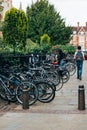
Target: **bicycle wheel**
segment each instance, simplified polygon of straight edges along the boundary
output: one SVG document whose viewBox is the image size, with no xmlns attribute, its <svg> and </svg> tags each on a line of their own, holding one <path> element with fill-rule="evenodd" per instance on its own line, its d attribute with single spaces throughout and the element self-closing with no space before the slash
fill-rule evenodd
<svg viewBox="0 0 87 130">
<path fill-rule="evenodd" d="M 47 103 L 52 101 L 55 97 L 55 91 L 50 83 L 45 81 L 38 81 L 36 84 L 36 85 L 38 89 L 39 94 L 38 99 L 40 102 Z"/>
<path fill-rule="evenodd" d="M 65 65 L 65 66 L 68 71 L 69 71 L 70 75 L 71 76 L 75 74 L 76 70 L 76 65 L 72 63 L 71 64 L 70 62 Z"/>
<path fill-rule="evenodd" d="M 54 89 L 54 91 L 56 91 L 56 85 L 52 81 L 49 80 L 45 80 L 46 82 L 48 82 L 49 84 L 51 84 L 52 87 Z M 44 81 L 44 80 L 43 80 Z"/>
<path fill-rule="evenodd" d="M 56 71 L 53 72 L 49 71 L 48 70 L 47 75 L 48 80 L 52 81 L 55 85 L 58 85 L 59 83 L 59 77 Z"/>
<path fill-rule="evenodd" d="M 70 74 L 68 70 L 66 69 L 64 70 L 62 70 L 61 73 L 61 78 L 63 79 L 63 83 L 65 83 L 69 80 L 70 76 Z"/>
<path fill-rule="evenodd" d="M 38 90 L 36 86 L 32 83 L 28 82 L 22 82 L 17 88 L 16 93 L 16 97 L 19 103 L 23 104 L 23 94 L 22 96 L 23 92 L 23 87 L 25 86 L 29 89 L 28 93 L 29 97 L 29 105 L 34 105 L 32 104 L 36 103 L 38 96 Z"/>
<path fill-rule="evenodd" d="M 60 91 L 58 90 L 62 89 L 63 85 L 63 77 L 62 79 L 60 75 L 59 77 L 59 81 L 57 85 L 56 86 L 56 91 Z"/>
</svg>

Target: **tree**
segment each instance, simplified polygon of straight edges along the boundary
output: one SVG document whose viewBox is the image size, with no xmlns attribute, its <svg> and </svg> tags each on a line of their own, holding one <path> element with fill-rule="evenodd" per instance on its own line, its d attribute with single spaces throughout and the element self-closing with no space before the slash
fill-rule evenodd
<svg viewBox="0 0 87 130">
<path fill-rule="evenodd" d="M 21 49 L 25 47 L 26 43 L 27 31 L 27 18 L 25 14 L 22 10 L 19 10 L 15 8 L 11 8 L 9 12 L 8 10 L 5 15 L 4 23 L 3 28 L 3 38 L 5 42 L 13 46 L 14 52 L 15 54 L 15 50 L 17 46 Z"/>
<path fill-rule="evenodd" d="M 49 38 L 48 34 L 44 34 L 44 35 L 40 37 L 40 44 L 41 50 L 43 53 L 47 53 L 50 49 L 51 47 L 50 40 L 50 36 Z"/>
<path fill-rule="evenodd" d="M 50 36 L 49 38 L 48 34 L 45 34 L 42 36 L 41 37 L 40 43 L 43 44 L 49 44 L 50 42 Z"/>
<path fill-rule="evenodd" d="M 61 18 L 59 11 L 58 14 L 55 10 L 54 6 L 48 3 L 48 0 L 36 0 L 38 1 L 34 4 L 32 3 L 31 7 L 27 7 L 27 11 L 26 11 L 28 19 L 28 38 L 29 38 L 35 42 L 38 42 L 40 45 L 40 37 L 45 34 L 48 34 L 51 39 L 51 43 L 55 45 L 58 44 L 66 44 L 66 43 L 70 38 L 70 34 L 71 36 L 72 31 L 70 27 L 66 27 L 65 24 L 65 22 L 63 18 Z M 66 33 L 67 31 L 67 35 Z"/>
</svg>

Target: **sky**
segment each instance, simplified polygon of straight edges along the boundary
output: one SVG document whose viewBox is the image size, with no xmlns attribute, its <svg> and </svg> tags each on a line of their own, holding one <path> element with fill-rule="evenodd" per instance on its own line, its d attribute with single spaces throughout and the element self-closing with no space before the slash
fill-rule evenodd
<svg viewBox="0 0 87 130">
<path fill-rule="evenodd" d="M 66 25 L 75 26 L 77 26 L 77 22 L 81 23 L 80 24 L 80 26 L 85 26 L 85 24 L 87 21 L 87 0 L 47 0 L 50 2 L 48 3 L 54 5 L 55 10 L 58 12 L 60 12 L 60 17 L 61 15 L 62 19 L 63 17 L 66 23 Z M 26 7 L 29 6 L 31 6 L 32 2 L 33 1 L 34 4 L 37 0 L 11 0 L 13 1 L 13 6 L 17 8 L 19 8 L 20 2 L 22 2 L 22 8 L 25 12 L 26 11 Z"/>
</svg>

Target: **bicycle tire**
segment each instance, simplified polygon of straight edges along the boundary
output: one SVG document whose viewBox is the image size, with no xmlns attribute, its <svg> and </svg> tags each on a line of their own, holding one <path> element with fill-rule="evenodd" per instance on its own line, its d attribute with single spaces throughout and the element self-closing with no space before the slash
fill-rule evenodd
<svg viewBox="0 0 87 130">
<path fill-rule="evenodd" d="M 36 85 L 38 89 L 39 94 L 38 99 L 40 102 L 47 103 L 51 102 L 55 97 L 55 91 L 50 83 L 45 81 L 38 81 L 36 84 Z"/>
<path fill-rule="evenodd" d="M 53 71 L 49 71 L 48 70 L 47 75 L 48 80 L 52 81 L 55 85 L 58 85 L 59 81 L 59 77 L 57 73 L 55 72 L 57 71 L 51 72 Z"/>
<path fill-rule="evenodd" d="M 69 71 L 71 77 L 72 76 L 75 74 L 76 70 L 76 65 L 74 63 L 70 63 L 70 62 L 65 65 L 67 66 L 65 66 L 68 71 Z"/>
<path fill-rule="evenodd" d="M 62 89 L 63 85 L 63 77 L 62 79 L 60 75 L 59 78 L 59 82 L 56 86 L 56 91 L 60 91 L 58 90 Z"/>
<path fill-rule="evenodd" d="M 34 102 L 35 104 L 38 98 L 38 92 L 37 88 L 33 83 L 27 82 L 23 82 L 17 87 L 16 96 L 16 97 L 19 103 L 22 104 L 23 104 L 23 94 L 22 96 L 23 90 L 23 86 L 27 86 L 29 89 L 28 93 L 29 97 L 29 106 L 34 104 Z"/>
<path fill-rule="evenodd" d="M 70 74 L 68 70 L 66 69 L 64 70 L 63 70 L 61 74 L 61 78 L 63 79 L 63 83 L 66 83 L 70 78 Z"/>
</svg>

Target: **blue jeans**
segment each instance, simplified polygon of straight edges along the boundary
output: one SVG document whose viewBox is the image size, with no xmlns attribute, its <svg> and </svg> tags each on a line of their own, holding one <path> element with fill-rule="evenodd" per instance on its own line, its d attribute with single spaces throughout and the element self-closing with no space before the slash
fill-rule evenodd
<svg viewBox="0 0 87 130">
<path fill-rule="evenodd" d="M 83 62 L 84 61 L 80 62 L 76 62 L 77 64 L 77 77 L 81 77 L 82 75 Z"/>
</svg>

